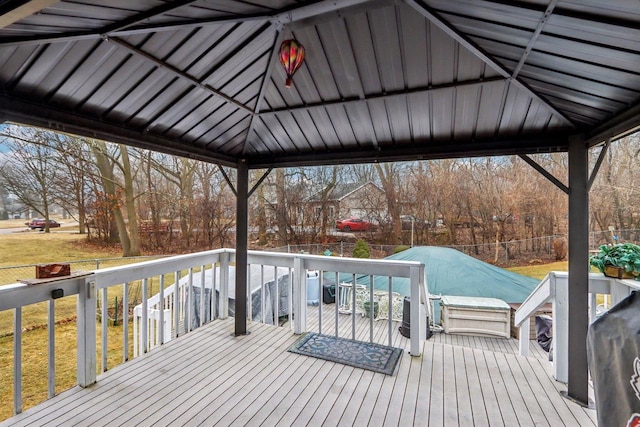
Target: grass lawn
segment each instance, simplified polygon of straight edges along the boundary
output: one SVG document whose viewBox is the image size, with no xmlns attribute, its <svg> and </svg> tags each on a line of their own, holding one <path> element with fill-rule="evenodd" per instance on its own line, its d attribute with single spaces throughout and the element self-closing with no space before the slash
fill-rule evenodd
<svg viewBox="0 0 640 427">
<path fill-rule="evenodd" d="M 47 356 L 47 329 L 37 329 L 23 334 L 22 345 L 22 388 L 23 410 L 41 403 L 47 399 L 47 377 L 48 373 Z M 55 327 L 56 353 L 55 364 L 56 374 L 55 391 L 59 393 L 75 386 L 76 382 L 76 322 L 66 323 Z M 0 337 L 0 403 L 0 421 L 7 419 L 13 415 L 13 336 Z M 110 368 L 122 363 L 122 326 L 117 327 L 109 326 L 108 331 L 108 364 Z M 132 338 L 132 328 L 129 327 L 129 337 L 130 343 Z M 98 350 L 97 361 L 101 361 L 101 356 Z M 98 349 L 100 349 L 100 338 L 98 334 Z M 132 357 L 132 349 L 128 356 Z"/>
<path fill-rule="evenodd" d="M 97 249 L 85 243 L 85 236 L 71 233 L 44 233 L 38 231 L 0 235 L 0 284 L 14 283 L 21 278 L 35 278 L 35 267 L 26 267 L 22 269 L 2 269 L 2 267 L 40 263 L 69 261 L 117 257 L 121 253 L 116 253 L 114 249 Z M 40 303 L 23 308 L 23 325 L 27 327 L 37 325 L 46 324 L 47 303 Z M 61 318 L 68 318 L 76 315 L 76 297 L 62 299 L 56 302 L 56 315 Z M 12 331 L 13 319 L 12 311 L 0 312 L 0 337 Z M 89 263 L 84 269 L 93 269 L 96 263 Z M 71 269 L 78 269 L 75 264 Z"/>
<path fill-rule="evenodd" d="M 515 267 L 507 268 L 507 270 L 523 275 L 535 278 L 541 281 L 550 271 L 568 271 L 568 261 L 562 261 L 546 264 L 540 264 L 528 266 Z"/>
<path fill-rule="evenodd" d="M 0 267 L 51 262 L 58 262 L 102 258 L 120 257 L 122 253 L 119 248 L 112 248 L 98 249 L 85 243 L 86 236 L 75 233 L 55 231 L 46 233 L 35 230 L 0 235 Z"/>
<path fill-rule="evenodd" d="M 122 253 L 116 249 L 97 249 L 85 243 L 85 236 L 76 233 L 55 231 L 49 234 L 38 231 L 27 231 L 0 235 L 0 280 L 4 283 L 13 283 L 19 278 L 12 275 L 19 274 L 23 277 L 34 277 L 35 273 L 34 267 L 17 272 L 9 269 L 11 277 L 2 277 L 2 267 L 30 264 L 118 257 Z M 23 333 L 22 341 L 23 363 L 23 409 L 33 406 L 47 399 L 47 330 L 37 326 L 46 325 L 47 313 L 47 302 L 23 308 L 23 328 L 36 328 Z M 13 310 L 0 312 L 0 403 L 0 421 L 13 415 L 13 336 L 9 334 L 13 328 Z M 74 320 L 68 323 L 56 325 L 56 392 L 64 391 L 76 384 L 76 324 Z M 122 327 L 109 327 L 109 365 L 114 366 L 122 362 Z M 76 318 L 76 295 L 56 300 L 56 321 Z M 0 221 L 1 228 L 11 228 L 23 226 L 25 220 L 9 220 L 15 223 L 7 225 L 8 221 Z"/>
</svg>

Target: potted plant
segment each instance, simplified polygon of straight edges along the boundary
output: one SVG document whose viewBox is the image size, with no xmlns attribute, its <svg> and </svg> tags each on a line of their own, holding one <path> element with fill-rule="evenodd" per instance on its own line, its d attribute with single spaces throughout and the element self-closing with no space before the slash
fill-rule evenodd
<svg viewBox="0 0 640 427">
<path fill-rule="evenodd" d="M 603 245 L 599 247 L 599 253 L 590 257 L 590 265 L 595 267 L 606 276 L 620 279 L 627 278 L 638 278 L 640 275 L 640 246 L 630 243 L 623 243 L 625 244 Z"/>
</svg>

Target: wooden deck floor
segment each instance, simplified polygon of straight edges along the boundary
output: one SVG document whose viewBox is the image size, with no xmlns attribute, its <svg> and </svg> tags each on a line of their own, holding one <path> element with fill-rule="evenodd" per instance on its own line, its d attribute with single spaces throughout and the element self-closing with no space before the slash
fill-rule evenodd
<svg viewBox="0 0 640 427">
<path fill-rule="evenodd" d="M 87 389 L 73 388 L 5 422 L 0 426 L 75 425 L 83 426 L 186 425 L 288 426 L 293 425 L 326 426 L 342 425 L 447 426 L 514 426 L 518 425 L 579 426 L 595 425 L 595 411 L 585 409 L 561 397 L 559 391 L 566 388 L 551 378 L 551 365 L 541 357 L 521 357 L 509 352 L 510 341 L 437 335 L 424 343 L 422 357 L 414 358 L 405 352 L 394 375 L 389 376 L 290 353 L 286 351 L 298 338 L 286 328 L 250 323 L 248 336 L 233 337 L 233 318 L 214 322 L 110 371 L 100 376 L 97 384 Z M 385 342 L 389 333 L 384 322 L 375 322 L 375 341 Z M 352 333 L 351 316 L 340 315 L 340 335 L 348 336 Z M 368 321 L 357 316 L 356 328 L 358 336 L 369 339 Z M 326 334 L 335 331 L 332 312 L 323 314 L 323 329 Z M 397 333 L 397 323 L 393 328 L 393 345 L 407 349 L 409 341 Z M 317 329 L 317 317 L 310 322 L 310 330 Z"/>
</svg>

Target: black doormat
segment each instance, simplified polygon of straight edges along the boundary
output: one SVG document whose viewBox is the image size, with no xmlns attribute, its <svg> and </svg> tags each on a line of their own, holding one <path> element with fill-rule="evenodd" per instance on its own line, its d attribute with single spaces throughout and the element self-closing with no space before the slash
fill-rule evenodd
<svg viewBox="0 0 640 427">
<path fill-rule="evenodd" d="M 402 354 L 402 349 L 396 348 L 374 343 L 370 343 L 313 333 L 308 333 L 296 342 L 288 351 L 294 353 L 313 357 L 385 374 L 392 375 Z"/>
</svg>

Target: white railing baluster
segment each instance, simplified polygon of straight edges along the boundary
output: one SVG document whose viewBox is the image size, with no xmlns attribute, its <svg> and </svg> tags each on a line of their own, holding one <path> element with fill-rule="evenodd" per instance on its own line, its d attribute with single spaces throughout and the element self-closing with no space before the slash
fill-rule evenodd
<svg viewBox="0 0 640 427">
<path fill-rule="evenodd" d="M 140 355 L 139 351 L 140 347 L 140 340 L 141 338 L 139 333 L 140 329 L 139 327 L 140 317 L 138 311 L 138 307 L 134 307 L 133 328 L 133 357 L 135 358 Z M 140 309 L 141 311 L 141 306 Z"/>
<path fill-rule="evenodd" d="M 247 282 L 246 291 L 246 319 L 250 321 L 252 320 L 252 312 L 251 289 L 252 289 L 251 282 L 251 277 L 250 273 L 251 269 L 251 264 L 247 264 L 246 278 L 246 284 Z"/>
<path fill-rule="evenodd" d="M 14 337 L 13 341 L 14 367 L 13 377 L 14 381 L 14 414 L 20 414 L 22 411 L 22 377 L 21 373 L 22 351 L 22 308 L 17 306 L 14 310 L 14 329 L 13 331 Z"/>
<path fill-rule="evenodd" d="M 529 356 L 530 330 L 530 317 L 527 317 L 523 322 L 519 330 L 519 354 L 526 357 Z"/>
<path fill-rule="evenodd" d="M 389 304 L 388 309 L 388 346 L 392 346 L 393 339 L 392 338 L 393 332 L 392 328 L 393 310 L 393 284 L 392 280 L 393 280 L 392 276 L 389 276 L 388 285 Z"/>
<path fill-rule="evenodd" d="M 352 339 L 356 340 L 356 322 L 357 304 L 357 300 L 356 296 L 357 292 L 356 276 L 355 272 L 352 276 L 352 285 L 351 289 L 352 295 L 352 307 L 351 311 L 352 321 Z"/>
<path fill-rule="evenodd" d="M 566 282 L 561 286 L 557 285 L 558 279 L 553 273 L 551 276 L 552 286 L 555 290 L 555 299 L 552 305 L 552 309 L 554 322 L 553 329 L 553 346 L 554 376 L 556 380 L 564 383 L 568 383 L 568 359 L 569 355 L 568 340 L 569 335 L 568 318 L 568 278 L 562 282 Z"/>
<path fill-rule="evenodd" d="M 295 326 L 294 325 L 292 313 L 293 313 L 293 281 L 294 283 L 292 272 L 292 268 L 288 268 L 288 273 L 289 282 L 288 289 L 288 296 L 287 300 L 288 304 L 288 320 L 290 329 L 293 330 Z M 276 269 L 277 272 L 277 266 Z"/>
<path fill-rule="evenodd" d="M 47 378 L 48 386 L 48 398 L 51 398 L 55 396 L 55 299 L 50 299 L 48 303 L 48 316 L 47 327 L 48 337 L 47 344 L 48 374 Z"/>
<path fill-rule="evenodd" d="M 157 312 L 152 308 L 148 308 L 148 314 L 149 316 L 147 321 L 148 339 L 149 345 L 148 343 L 147 352 L 152 350 L 156 345 L 158 337 L 157 336 L 157 330 L 154 319 Z"/>
<path fill-rule="evenodd" d="M 123 312 L 122 316 L 123 322 L 123 363 L 129 360 L 128 354 L 129 346 L 128 333 L 129 327 L 128 323 L 129 315 L 129 309 L 128 311 L 129 303 L 128 293 L 129 291 L 129 282 L 124 282 L 123 287 L 122 303 L 123 307 Z M 134 326 L 135 324 L 135 318 L 134 320 Z M 134 333 L 134 337 L 136 336 Z"/>
<path fill-rule="evenodd" d="M 589 324 L 593 322 L 596 318 L 597 299 L 596 301 L 597 294 L 593 293 L 589 293 L 588 297 L 589 301 Z"/>
<path fill-rule="evenodd" d="M 218 268 L 215 261 L 212 264 L 212 286 L 210 296 L 210 319 L 213 320 L 218 318 L 217 313 L 216 315 L 217 301 L 216 293 L 217 285 L 216 270 Z"/>
<path fill-rule="evenodd" d="M 323 308 L 322 310 L 323 304 L 323 281 L 324 271 L 320 270 L 319 271 L 319 300 L 318 309 L 319 315 L 318 319 L 319 323 L 319 333 L 322 334 L 322 328 Z"/>
<path fill-rule="evenodd" d="M 148 279 L 144 278 L 142 281 L 142 296 L 141 298 L 142 302 L 141 339 L 141 345 L 140 349 L 142 354 L 147 353 L 149 349 L 149 341 L 148 328 L 149 324 L 148 319 L 148 306 L 147 302 L 148 296 Z"/>
<path fill-rule="evenodd" d="M 266 311 L 265 291 L 264 270 L 264 266 L 262 263 L 260 266 L 260 282 L 261 304 L 260 308 L 261 312 L 261 321 L 262 323 L 266 323 L 266 315 L 265 311 Z"/>
<path fill-rule="evenodd" d="M 228 310 L 229 288 L 229 267 L 230 257 L 229 253 L 225 252 L 220 255 L 220 277 L 221 281 L 220 286 L 219 302 L 220 310 L 220 318 L 225 320 L 228 316 Z"/>
<path fill-rule="evenodd" d="M 158 306 L 159 312 L 158 316 L 160 327 L 159 326 L 158 344 L 161 345 L 165 343 L 165 333 L 164 335 L 165 328 L 164 321 L 165 323 L 164 313 L 165 309 L 164 300 L 165 299 L 164 292 L 165 283 L 164 274 L 160 274 L 159 281 L 159 300 Z"/>
<path fill-rule="evenodd" d="M 194 303 L 193 290 L 193 268 L 188 268 L 188 277 L 187 298 L 188 302 L 187 302 L 185 315 L 187 324 L 185 325 L 184 332 L 186 333 L 190 332 L 193 328 L 192 329 L 193 323 L 193 307 Z"/>
<path fill-rule="evenodd" d="M 340 288 L 339 273 L 337 270 L 335 273 L 335 287 L 334 291 L 335 309 L 335 336 L 339 338 L 339 315 L 340 293 Z"/>
<path fill-rule="evenodd" d="M 173 299 L 174 303 L 173 308 L 173 333 L 172 335 L 173 339 L 177 338 L 179 334 L 180 309 L 180 293 L 181 291 L 179 285 L 180 276 L 180 272 L 177 270 L 174 274 L 174 278 Z"/>
<path fill-rule="evenodd" d="M 201 269 L 200 274 L 200 301 L 199 322 L 199 326 L 202 327 L 205 323 L 205 299 L 206 291 L 205 280 L 206 266 L 201 264 L 200 269 Z"/>
<path fill-rule="evenodd" d="M 276 295 L 275 301 L 274 308 L 275 311 L 273 315 L 274 319 L 274 325 L 279 326 L 280 297 L 280 290 L 278 277 L 277 270 L 277 266 L 274 266 L 275 289 Z"/>
<path fill-rule="evenodd" d="M 370 335 L 370 342 L 373 342 L 374 320 L 375 311 L 374 302 L 374 284 L 373 277 L 371 274 L 369 277 L 369 307 Z M 392 301 L 390 298 L 390 304 Z"/>
<path fill-rule="evenodd" d="M 107 372 L 107 341 L 108 314 L 107 310 L 108 306 L 108 298 L 107 294 L 108 288 L 103 288 L 101 291 L 101 305 L 102 303 L 101 312 L 101 372 Z"/>
</svg>

